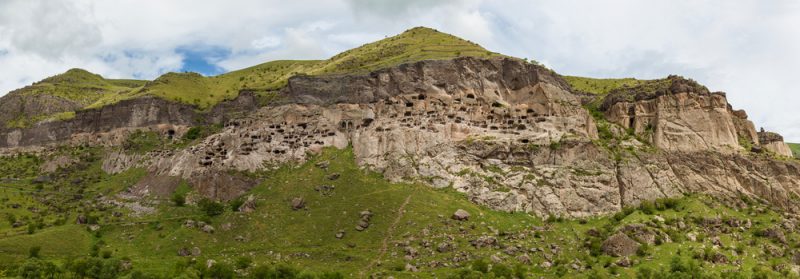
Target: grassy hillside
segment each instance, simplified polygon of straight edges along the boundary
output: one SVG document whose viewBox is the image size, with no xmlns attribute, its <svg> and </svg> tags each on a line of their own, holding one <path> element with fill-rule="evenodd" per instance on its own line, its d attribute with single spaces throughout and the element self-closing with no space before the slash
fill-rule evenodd
<svg viewBox="0 0 800 279">
<path fill-rule="evenodd" d="M 241 90 L 247 89 L 262 92 L 274 91 L 283 87 L 291 76 L 302 74 L 313 75 L 355 73 L 363 73 L 408 62 L 436 59 L 449 59 L 461 56 L 490 57 L 500 55 L 489 51 L 474 43 L 429 28 L 417 27 L 396 36 L 391 37 L 340 53 L 327 60 L 289 61 L 274 61 L 212 77 L 205 77 L 195 73 L 168 73 L 151 82 L 128 80 L 109 80 L 82 70 L 71 70 L 64 74 L 40 82 L 32 92 L 55 95 L 77 101 L 89 108 L 97 108 L 123 100 L 144 96 L 155 96 L 174 101 L 195 105 L 200 109 L 206 109 L 220 102 L 235 98 Z"/>
<path fill-rule="evenodd" d="M 800 144 L 796 143 L 787 143 L 787 144 L 792 151 L 793 154 L 795 158 L 800 158 Z"/>
<path fill-rule="evenodd" d="M 124 94 L 144 85 L 146 81 L 138 80 L 120 80 L 106 79 L 100 76 L 81 69 L 72 69 L 64 73 L 43 80 L 25 88 L 18 90 L 16 94 L 27 95 L 32 95 L 45 94 L 54 96 L 79 103 L 83 105 L 89 105 L 106 96 L 111 95 Z"/>
<path fill-rule="evenodd" d="M 572 76 L 562 76 L 572 87 L 572 88 L 583 92 L 595 94 L 607 94 L 613 90 L 625 87 L 631 87 L 645 83 L 646 81 L 632 78 L 610 79 L 602 79 L 582 77 Z"/>
<path fill-rule="evenodd" d="M 354 162 L 352 149 L 329 149 L 302 165 L 283 165 L 274 170 L 246 175 L 263 180 L 247 194 L 255 196 L 256 208 L 250 213 L 235 212 L 241 201 L 178 206 L 173 199 L 147 199 L 140 204 L 157 210 L 137 216 L 131 209 L 112 206 L 97 201 L 103 197 L 124 201 L 114 195 L 134 184 L 146 174 L 144 170 L 134 169 L 118 175 L 108 175 L 99 170 L 103 150 L 95 149 L 63 150 L 65 155 L 81 158 L 81 163 L 61 171 L 45 182 L 37 178 L 36 170 L 46 159 L 29 155 L 0 159 L 18 169 L 1 172 L 0 198 L 3 202 L 0 213 L 6 217 L 0 226 L 0 275 L 10 276 L 23 271 L 50 269 L 69 275 L 81 274 L 85 269 L 109 276 L 129 276 L 133 278 L 233 278 L 295 278 L 301 270 L 312 278 L 337 278 L 332 271 L 346 278 L 378 277 L 415 278 L 591 278 L 630 277 L 655 278 L 652 274 L 689 274 L 719 277 L 725 274 L 757 275 L 773 278 L 789 276 L 784 267 L 792 261 L 791 250 L 800 243 L 797 232 L 781 229 L 782 216 L 747 198 L 748 206 L 742 209 L 729 208 L 707 196 L 693 196 L 644 204 L 612 216 L 572 220 L 549 218 L 545 220 L 528 215 L 498 212 L 471 203 L 461 194 L 448 190 L 436 190 L 423 185 L 389 183 L 378 174 L 359 168 Z M 599 245 L 610 235 L 629 226 L 642 226 L 657 236 L 652 244 L 641 246 L 635 254 L 627 257 L 629 264 L 620 263 L 624 258 L 605 255 Z M 362 210 L 373 213 L 366 230 L 356 231 Z M 213 234 L 185 225 L 188 220 L 210 224 L 214 229 Z M 455 221 L 449 217 L 458 209 L 464 209 L 472 215 L 468 221 Z M 290 204 L 294 198 L 303 198 L 306 207 L 294 211 Z M 90 225 L 77 225 L 75 219 L 86 215 L 88 224 L 98 224 L 95 232 Z M 185 187 L 175 191 L 192 199 L 194 190 Z M 784 241 L 772 236 L 766 229 L 782 230 Z M 745 228 L 727 224 L 750 220 L 753 226 Z M 209 260 L 216 261 L 215 268 L 206 268 Z M 285 277 L 269 277 L 265 274 L 283 273 Z M 326 169 L 318 167 L 319 162 L 330 162 Z M 195 255 L 179 256 L 181 250 Z"/>
</svg>

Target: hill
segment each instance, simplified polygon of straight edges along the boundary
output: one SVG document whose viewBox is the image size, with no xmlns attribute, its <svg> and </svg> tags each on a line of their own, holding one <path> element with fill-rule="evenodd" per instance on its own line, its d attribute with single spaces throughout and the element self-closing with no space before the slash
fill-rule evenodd
<svg viewBox="0 0 800 279">
<path fill-rule="evenodd" d="M 36 122 L 50 118 L 67 119 L 71 114 L 66 112 L 78 109 L 91 109 L 98 108 L 124 100 L 145 96 L 154 96 L 172 101 L 193 105 L 203 111 L 223 101 L 236 98 L 241 90 L 249 90 L 259 92 L 268 92 L 278 90 L 284 86 L 289 78 L 294 75 L 361 74 L 378 69 L 416 61 L 448 59 L 464 56 L 485 57 L 499 56 L 499 54 L 491 52 L 474 43 L 426 27 L 415 27 L 395 36 L 371 43 L 343 52 L 323 61 L 314 60 L 302 61 L 273 61 L 216 76 L 207 77 L 194 73 L 167 73 L 152 81 L 126 80 L 110 80 L 84 70 L 74 69 L 62 74 L 46 79 L 31 86 L 11 93 L 27 96 L 33 94 L 49 95 L 74 102 L 74 106 L 65 106 L 56 113 L 68 113 L 64 115 L 55 115 L 56 112 L 6 122 L 8 127 L 27 127 Z"/>
</svg>

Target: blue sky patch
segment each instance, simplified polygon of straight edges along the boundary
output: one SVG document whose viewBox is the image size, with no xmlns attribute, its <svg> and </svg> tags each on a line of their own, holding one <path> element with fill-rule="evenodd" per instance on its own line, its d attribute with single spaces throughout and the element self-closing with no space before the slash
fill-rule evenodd
<svg viewBox="0 0 800 279">
<path fill-rule="evenodd" d="M 230 49 L 217 46 L 184 46 L 176 49 L 175 52 L 183 55 L 183 65 L 180 71 L 187 72 L 196 72 L 208 76 L 218 75 L 226 72 L 223 68 L 219 67 L 215 62 L 223 60 L 231 55 L 231 51 Z"/>
</svg>

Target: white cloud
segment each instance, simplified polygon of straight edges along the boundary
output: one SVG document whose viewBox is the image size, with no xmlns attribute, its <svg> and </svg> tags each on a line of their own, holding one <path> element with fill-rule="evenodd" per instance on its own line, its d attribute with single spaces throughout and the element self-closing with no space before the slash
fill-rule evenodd
<svg viewBox="0 0 800 279">
<path fill-rule="evenodd" d="M 794 94 L 796 67 L 800 61 L 800 2 L 793 0 L 760 1 L 752 0 L 730 1 L 717 0 L 649 1 L 626 0 L 580 1 L 509 0 L 505 1 L 457 0 L 434 1 L 426 0 L 393 1 L 385 0 L 280 1 L 236 0 L 224 4 L 211 0 L 181 0 L 171 1 L 137 0 L 102 1 L 96 0 L 57 1 L 33 0 L 5 0 L 0 3 L 0 92 L 4 92 L 74 67 L 81 67 L 111 77 L 153 78 L 162 73 L 181 69 L 183 56 L 175 50 L 180 47 L 208 46 L 230 50 L 230 56 L 206 59 L 229 71 L 276 59 L 324 59 L 340 51 L 395 34 L 414 26 L 429 26 L 479 43 L 492 50 L 511 55 L 536 59 L 565 74 L 611 77 L 659 78 L 672 73 L 694 78 L 715 90 L 726 91 L 734 107 L 746 109 L 756 124 L 783 133 L 789 140 L 800 141 L 800 114 L 795 113 L 800 94 Z"/>
</svg>

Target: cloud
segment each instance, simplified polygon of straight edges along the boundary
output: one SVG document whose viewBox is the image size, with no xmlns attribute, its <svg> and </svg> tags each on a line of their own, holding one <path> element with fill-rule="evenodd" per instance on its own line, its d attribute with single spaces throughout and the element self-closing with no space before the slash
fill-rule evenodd
<svg viewBox="0 0 800 279">
<path fill-rule="evenodd" d="M 631 0 L 580 1 L 510 0 L 503 1 L 473 0 L 416 0 L 400 1 L 378 0 L 287 1 L 234 0 L 222 5 L 212 0 L 145 1 L 139 0 L 100 1 L 96 0 L 56 1 L 33 0 L 0 0 L 0 92 L 6 92 L 73 67 L 81 67 L 108 77 L 152 79 L 168 71 L 194 70 L 210 74 L 237 69 L 276 59 L 325 59 L 341 51 L 398 33 L 415 26 L 427 26 L 474 41 L 491 50 L 514 56 L 536 59 L 564 74 L 604 77 L 628 77 L 657 78 L 672 74 L 679 74 L 696 79 L 713 90 L 726 91 L 733 107 L 746 109 L 757 126 L 780 132 L 789 140 L 800 141 L 800 114 L 795 113 L 800 94 L 793 94 L 796 81 L 796 66 L 800 63 L 800 2 L 793 0 L 776 0 L 767 5 L 755 0 L 730 1 L 716 0 L 643 1 Z"/>
</svg>

